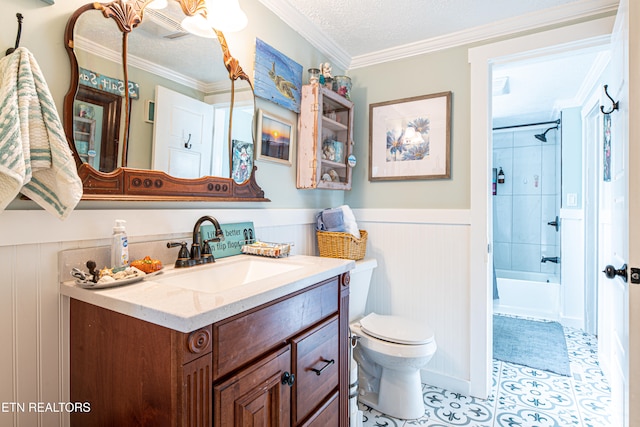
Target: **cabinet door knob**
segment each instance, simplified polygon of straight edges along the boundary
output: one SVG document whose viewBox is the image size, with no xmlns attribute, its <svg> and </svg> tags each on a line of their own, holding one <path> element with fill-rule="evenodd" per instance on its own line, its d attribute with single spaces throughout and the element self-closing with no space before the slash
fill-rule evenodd
<svg viewBox="0 0 640 427">
<path fill-rule="evenodd" d="M 311 370 L 316 373 L 317 376 L 320 376 L 324 370 L 330 366 L 331 365 L 335 363 L 335 361 L 334 359 L 328 360 L 323 359 L 322 361 L 326 363 L 325 364 L 321 369 L 317 369 L 313 368 Z"/>
<path fill-rule="evenodd" d="M 284 385 L 293 386 L 295 379 L 295 375 L 291 373 L 285 371 L 282 376 L 282 378 L 281 383 Z"/>
</svg>

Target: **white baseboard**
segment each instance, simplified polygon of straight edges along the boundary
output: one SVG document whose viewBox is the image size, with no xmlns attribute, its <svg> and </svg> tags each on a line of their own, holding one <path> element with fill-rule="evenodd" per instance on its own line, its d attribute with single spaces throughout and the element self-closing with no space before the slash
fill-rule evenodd
<svg viewBox="0 0 640 427">
<path fill-rule="evenodd" d="M 579 329 L 584 329 L 584 322 L 582 318 L 570 317 L 564 316 L 560 316 L 560 320 L 559 321 L 563 326 L 576 328 Z"/>
<path fill-rule="evenodd" d="M 470 394 L 470 385 L 469 381 L 450 377 L 439 373 L 423 369 L 421 372 L 421 380 L 423 384 L 425 384 L 441 388 L 453 392 L 457 392 L 469 396 Z M 488 396 L 473 396 L 485 399 Z"/>
</svg>

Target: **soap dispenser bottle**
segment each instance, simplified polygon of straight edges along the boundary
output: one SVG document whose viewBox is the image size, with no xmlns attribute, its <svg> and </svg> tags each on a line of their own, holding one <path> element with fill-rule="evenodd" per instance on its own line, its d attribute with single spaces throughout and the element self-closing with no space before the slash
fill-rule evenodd
<svg viewBox="0 0 640 427">
<path fill-rule="evenodd" d="M 128 239 L 126 233 L 124 224 L 127 222 L 123 220 L 116 220 L 113 228 L 113 232 L 111 248 L 111 267 L 118 268 L 128 266 L 129 261 L 128 246 Z"/>
</svg>

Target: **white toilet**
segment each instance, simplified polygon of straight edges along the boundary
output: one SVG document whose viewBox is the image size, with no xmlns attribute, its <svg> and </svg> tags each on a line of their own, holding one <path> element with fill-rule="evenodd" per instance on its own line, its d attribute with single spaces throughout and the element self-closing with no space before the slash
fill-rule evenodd
<svg viewBox="0 0 640 427">
<path fill-rule="evenodd" d="M 376 259 L 367 259 L 356 262 L 356 268 L 351 271 L 350 290 L 349 317 L 351 335 L 357 337 L 357 344 L 353 350 L 353 356 L 358 365 L 358 400 L 362 403 L 390 416 L 402 419 L 415 419 L 424 415 L 424 407 L 420 371 L 431 359 L 437 348 L 432 331 L 407 318 L 372 313 L 364 315 L 372 273 L 377 264 Z"/>
</svg>

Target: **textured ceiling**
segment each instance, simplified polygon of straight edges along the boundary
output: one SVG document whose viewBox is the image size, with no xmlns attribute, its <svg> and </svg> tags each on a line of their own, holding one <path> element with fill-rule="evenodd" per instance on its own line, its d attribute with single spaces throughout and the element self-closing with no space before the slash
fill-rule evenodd
<svg viewBox="0 0 640 427">
<path fill-rule="evenodd" d="M 577 2 L 574 0 L 359 0 L 355 1 L 333 0 L 310 1 L 306 0 L 283 0 L 296 9 L 330 37 L 352 57 L 432 38 L 438 37 L 481 26 L 550 8 Z"/>
<path fill-rule="evenodd" d="M 340 68 L 351 70 L 379 63 L 499 37 L 509 36 L 516 33 L 616 11 L 618 0 L 348 0 L 259 0 L 306 38 Z M 560 57 L 542 57 L 534 60 L 494 68 L 494 77 L 509 77 L 509 93 L 494 97 L 492 105 L 494 124 L 500 126 L 514 121 L 533 122 L 558 119 L 560 109 L 577 105 L 584 94 L 586 80 L 592 71 L 606 60 L 601 48 L 576 52 Z"/>
<path fill-rule="evenodd" d="M 258 0 L 325 54 L 338 68 L 353 69 L 387 61 L 480 41 L 576 20 L 617 10 L 618 0 L 387 0 Z"/>
</svg>

